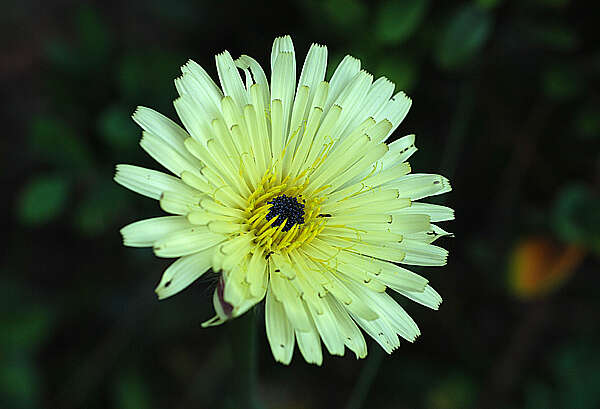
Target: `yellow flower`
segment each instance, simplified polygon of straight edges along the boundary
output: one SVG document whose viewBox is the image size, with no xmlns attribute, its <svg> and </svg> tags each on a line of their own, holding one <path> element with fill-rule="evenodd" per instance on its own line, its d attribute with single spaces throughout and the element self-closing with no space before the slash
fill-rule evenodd
<svg viewBox="0 0 600 409">
<path fill-rule="evenodd" d="M 398 335 L 412 342 L 420 333 L 416 324 L 386 291 L 387 287 L 430 308 L 437 309 L 442 300 L 424 278 L 396 264 L 439 266 L 446 264 L 447 251 L 430 243 L 448 233 L 432 223 L 454 219 L 452 208 L 418 202 L 422 198 L 451 191 L 447 178 L 432 174 L 412 174 L 407 160 L 416 150 L 413 134 L 389 143 L 385 142 L 406 116 L 412 101 L 402 92 L 394 94 L 394 85 L 384 77 L 373 81 L 372 75 L 362 70 L 360 61 L 348 55 L 342 60 L 329 82 L 324 81 L 327 61 L 327 48 L 312 44 L 297 81 L 295 52 L 290 36 L 275 39 L 272 51 L 270 83 L 259 63 L 245 54 L 234 61 L 227 51 L 215 56 L 221 88 L 216 85 L 203 68 L 191 60 L 181 68 L 183 75 L 174 81 L 180 97 L 173 102 L 185 129 L 151 109 L 139 107 L 132 117 L 144 129 L 140 146 L 175 176 L 130 165 L 118 165 L 115 180 L 133 191 L 160 201 L 168 216 L 135 222 L 121 229 L 125 245 L 137 247 L 152 246 L 157 257 L 178 258 L 165 272 L 156 290 L 160 300 L 177 293 L 210 269 L 221 274 L 213 298 L 216 316 L 202 325 L 215 325 L 240 315 L 265 298 L 265 317 L 267 336 L 276 361 L 290 363 L 296 341 L 304 358 L 311 363 L 322 363 L 321 339 L 331 354 L 343 355 L 346 346 L 362 359 L 368 353 L 359 325 L 389 353 L 399 345 Z"/>
</svg>

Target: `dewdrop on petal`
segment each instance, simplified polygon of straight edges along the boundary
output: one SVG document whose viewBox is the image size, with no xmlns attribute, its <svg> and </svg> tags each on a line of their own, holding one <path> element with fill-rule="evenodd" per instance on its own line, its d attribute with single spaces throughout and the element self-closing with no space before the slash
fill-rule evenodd
<svg viewBox="0 0 600 409">
<path fill-rule="evenodd" d="M 156 288 L 159 300 L 177 294 L 210 269 L 221 274 L 212 300 L 217 314 L 202 325 L 217 325 L 243 314 L 264 299 L 266 331 L 274 358 L 287 365 L 291 360 L 296 342 L 307 363 L 322 364 L 322 342 L 331 355 L 343 355 L 346 347 L 361 359 L 368 354 L 361 328 L 390 353 L 399 346 L 399 336 L 411 342 L 421 333 L 416 324 L 388 293 L 387 288 L 435 310 L 443 300 L 425 279 L 400 265 L 445 266 L 448 251 L 431 243 L 448 233 L 433 223 L 454 219 L 453 209 L 419 201 L 452 190 L 447 179 L 436 174 L 413 174 L 407 160 L 416 151 L 414 134 L 386 143 L 407 114 L 412 102 L 403 92 L 394 93 L 394 85 L 384 77 L 374 80 L 357 59 L 346 55 L 329 80 L 325 81 L 327 47 L 313 43 L 297 78 L 296 57 L 290 36 L 276 38 L 272 49 L 270 81 L 258 62 L 245 54 L 234 61 L 227 51 L 215 56 L 220 88 L 201 67 L 190 59 L 174 83 L 180 95 L 173 103 L 184 128 L 150 108 L 138 107 L 132 118 L 143 128 L 141 147 L 172 174 L 129 165 L 117 165 L 115 180 L 131 190 L 159 201 L 167 216 L 134 222 L 121 230 L 125 246 L 152 247 L 158 257 L 175 258 Z"/>
</svg>

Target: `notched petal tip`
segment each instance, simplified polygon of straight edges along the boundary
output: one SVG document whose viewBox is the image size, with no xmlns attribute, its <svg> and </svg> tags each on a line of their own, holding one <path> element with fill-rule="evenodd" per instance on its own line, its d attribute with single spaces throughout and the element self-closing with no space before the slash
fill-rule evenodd
<svg viewBox="0 0 600 409">
<path fill-rule="evenodd" d="M 401 99 L 408 100 L 408 102 L 412 103 L 412 99 L 407 95 L 405 91 L 399 91 L 398 93 L 394 95 L 391 99 L 395 101 L 396 100 L 400 98 Z"/>
<path fill-rule="evenodd" d="M 171 281 L 167 281 L 166 283 L 162 283 L 157 286 L 154 291 L 155 291 L 159 300 L 163 300 L 169 297 L 171 295 L 165 295 L 164 292 L 169 286 L 171 283 Z"/>
<path fill-rule="evenodd" d="M 145 107 L 141 106 L 137 106 L 134 111 L 131 115 L 131 117 L 136 123 L 138 122 L 137 118 L 139 118 L 139 116 L 144 109 L 148 109 Z"/>
<path fill-rule="evenodd" d="M 242 69 L 249 69 L 250 67 L 250 57 L 244 54 L 234 60 L 235 65 L 239 68 Z"/>
<path fill-rule="evenodd" d="M 187 69 L 189 70 L 189 67 L 194 66 L 198 66 L 200 65 L 193 60 L 194 59 L 189 58 L 186 62 L 186 63 L 181 66 L 181 69 L 182 73 L 186 71 L 184 70 Z"/>
<path fill-rule="evenodd" d="M 360 59 L 357 58 L 349 54 L 348 54 L 343 58 L 342 62 L 346 60 L 346 61 L 350 62 L 359 63 L 360 65 Z"/>
<path fill-rule="evenodd" d="M 283 356 L 275 356 L 274 354 L 274 357 L 275 361 L 287 366 L 291 363 L 292 358 L 290 355 L 289 357 L 287 356 L 281 355 Z"/>
<path fill-rule="evenodd" d="M 226 321 L 217 315 L 214 316 L 214 317 L 206 321 L 201 323 L 201 326 L 204 328 L 221 325 L 223 323 Z"/>
<path fill-rule="evenodd" d="M 289 46 L 291 42 L 292 44 L 292 39 L 290 35 L 289 34 L 286 34 L 278 36 L 274 39 L 274 44 L 278 44 L 286 46 Z"/>
<path fill-rule="evenodd" d="M 225 58 L 227 57 L 231 58 L 231 55 L 228 50 L 223 50 L 222 52 L 217 54 L 215 57 L 217 59 Z"/>
</svg>

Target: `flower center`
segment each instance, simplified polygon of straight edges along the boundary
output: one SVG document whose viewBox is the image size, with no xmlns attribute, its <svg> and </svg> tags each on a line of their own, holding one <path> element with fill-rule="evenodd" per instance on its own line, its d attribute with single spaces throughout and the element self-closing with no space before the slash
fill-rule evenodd
<svg viewBox="0 0 600 409">
<path fill-rule="evenodd" d="M 307 181 L 301 182 L 299 177 L 293 180 L 286 178 L 279 182 L 274 174 L 270 171 L 265 173 L 261 181 L 248 199 L 248 206 L 245 212 L 250 215 L 247 221 L 249 231 L 253 231 L 255 237 L 254 242 L 264 248 L 266 255 L 275 252 L 285 252 L 293 250 L 303 244 L 311 241 L 324 228 L 325 218 L 318 217 L 321 205 L 324 199 L 313 194 L 312 197 L 304 197 L 302 194 L 307 185 Z"/>
<path fill-rule="evenodd" d="M 282 228 L 282 231 L 289 231 L 294 224 L 304 224 L 304 204 L 299 202 L 296 197 L 289 197 L 285 195 L 281 195 L 272 200 L 267 203 L 272 205 L 269 212 L 266 216 L 266 220 L 270 220 L 276 216 L 280 216 L 273 222 L 272 226 L 278 226 L 283 223 L 286 225 Z"/>
</svg>

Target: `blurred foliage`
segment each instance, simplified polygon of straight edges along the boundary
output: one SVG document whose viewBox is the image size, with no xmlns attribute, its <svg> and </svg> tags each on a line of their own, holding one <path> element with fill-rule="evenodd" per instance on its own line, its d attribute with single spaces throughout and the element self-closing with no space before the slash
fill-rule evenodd
<svg viewBox="0 0 600 409">
<path fill-rule="evenodd" d="M 515 295 L 527 299 L 544 296 L 563 285 L 566 280 L 573 275 L 582 262 L 585 251 L 575 245 L 566 245 L 558 243 L 549 238 L 543 237 L 528 237 L 519 242 L 512 253 L 509 269 L 509 286 Z"/>
<path fill-rule="evenodd" d="M 443 68 L 449 70 L 461 68 L 477 55 L 487 40 L 492 28 L 492 18 L 490 14 L 482 8 L 475 5 L 463 5 L 452 14 L 446 24 L 439 38 L 435 55 L 437 63 Z"/>
<path fill-rule="evenodd" d="M 419 0 L 408 2 L 401 2 L 389 0 L 380 5 L 375 22 L 375 31 L 376 37 L 379 43 L 389 45 L 397 45 L 405 41 L 418 27 L 421 23 L 427 11 L 429 4 L 429 0 Z"/>
<path fill-rule="evenodd" d="M 600 251 L 600 232 L 597 227 L 600 226 L 600 198 L 598 194 L 585 185 L 572 183 L 568 185 L 559 191 L 553 210 L 554 228 L 559 237 L 567 242 L 576 243 L 581 246 L 590 248 L 596 251 Z"/>
<path fill-rule="evenodd" d="M 113 105 L 108 107 L 99 115 L 97 123 L 97 132 L 101 137 L 107 146 L 118 152 L 132 150 L 136 145 L 136 141 L 131 136 L 137 132 L 137 127 L 132 121 L 127 109 L 119 105 Z"/>
<path fill-rule="evenodd" d="M 339 27 L 348 30 L 352 30 L 357 25 L 364 21 L 367 15 L 367 8 L 365 4 L 359 0 L 326 0 L 322 2 L 319 2 L 328 20 Z"/>
<path fill-rule="evenodd" d="M 80 136 L 76 134 L 76 130 L 72 127 L 63 119 L 53 117 L 37 116 L 33 118 L 30 127 L 30 144 L 32 153 L 36 154 L 40 160 L 63 168 L 86 168 L 89 164 L 91 160 L 91 153 Z"/>
<path fill-rule="evenodd" d="M 44 223 L 56 218 L 63 209 L 68 199 L 68 179 L 63 175 L 55 175 L 51 176 L 39 176 L 27 183 L 21 193 L 20 199 L 18 203 L 18 215 L 19 219 L 23 224 L 32 225 Z"/>
<path fill-rule="evenodd" d="M 561 23 L 551 22 L 546 22 L 542 24 L 530 22 L 522 29 L 526 30 L 530 41 L 545 47 L 559 51 L 569 51 L 575 49 L 579 44 L 577 35 L 574 29 Z"/>
<path fill-rule="evenodd" d="M 563 0 L 380 1 L 338 0 L 224 4 L 198 1 L 66 1 L 40 4 L 27 0 L 16 3 L 1 18 L 0 30 L 10 41 L 0 70 L 8 117 L 0 176 L 10 192 L 3 230 L 9 239 L 0 266 L 3 278 L 0 317 L 0 407 L 13 409 L 62 408 L 224 408 L 232 366 L 225 329 L 200 330 L 198 323 L 210 316 L 214 276 L 193 285 L 181 295 L 158 305 L 152 291 L 167 263 L 154 257 L 149 249 L 123 249 L 118 229 L 131 221 L 162 214 L 157 204 L 118 187 L 112 180 L 115 163 L 130 163 L 160 169 L 138 146 L 141 131 L 129 118 L 137 105 L 149 106 L 175 119 L 173 80 L 189 57 L 202 64 L 216 80 L 213 55 L 227 48 L 235 56 L 246 52 L 266 64 L 273 36 L 292 33 L 299 62 L 312 42 L 327 44 L 329 52 L 328 76 L 347 52 L 361 58 L 363 69 L 387 77 L 413 98 L 413 108 L 396 135 L 416 133 L 419 151 L 410 161 L 415 172 L 444 172 L 451 178 L 455 192 L 433 201 L 455 207 L 457 220 L 444 227 L 456 235 L 440 244 L 452 251 L 447 268 L 420 270 L 446 299 L 437 313 L 407 302 L 406 308 L 421 326 L 422 338 L 385 358 L 367 399 L 369 408 L 513 408 L 592 409 L 600 406 L 600 327 L 596 324 L 600 211 L 600 101 L 598 95 L 600 64 L 596 15 L 586 3 Z M 297 355 L 289 368 L 274 363 L 260 328 L 260 392 L 269 408 L 343 408 L 363 364 L 348 354 L 343 358 L 326 356 L 323 368 L 308 367 Z M 526 284 L 526 296 L 514 298 L 517 283 Z M 534 314 L 551 307 L 546 320 Z M 518 255 L 529 263 L 513 264 Z"/>
<path fill-rule="evenodd" d="M 0 333 L 0 351 L 3 365 L 0 366 L 0 406 L 9 408 L 24 409 L 42 407 L 43 378 L 35 359 L 40 349 L 52 334 L 55 318 L 51 307 L 38 303 L 9 281 L 3 284 L 2 295 L 0 303 L 0 322 L 2 326 Z M 15 304 L 19 307 L 15 312 L 14 308 Z"/>
<path fill-rule="evenodd" d="M 457 409 L 473 407 L 476 403 L 476 399 L 477 387 L 475 382 L 467 375 L 459 373 L 452 373 L 436 385 L 431 391 L 428 396 L 428 402 L 427 407 L 433 409 Z"/>
<path fill-rule="evenodd" d="M 542 80 L 542 84 L 545 94 L 550 98 L 558 101 L 571 99 L 577 96 L 581 93 L 583 87 L 582 78 L 578 76 L 577 70 L 573 67 L 564 64 L 550 67 L 543 73 Z"/>
<path fill-rule="evenodd" d="M 582 137 L 588 139 L 592 139 L 600 137 L 600 115 L 597 114 L 600 112 L 600 105 L 590 105 L 583 106 L 575 118 L 575 131 Z"/>
<path fill-rule="evenodd" d="M 548 366 L 550 377 L 547 381 L 531 381 L 528 386 L 525 401 L 525 409 L 550 408 L 595 409 L 600 405 L 600 379 L 597 374 L 600 369 L 600 354 L 596 345 L 584 340 L 579 340 L 567 344 L 551 354 Z"/>
<path fill-rule="evenodd" d="M 134 369 L 131 369 L 116 378 L 115 393 L 115 406 L 121 409 L 149 409 L 153 407 L 151 398 L 152 394 L 143 375 Z"/>
</svg>

